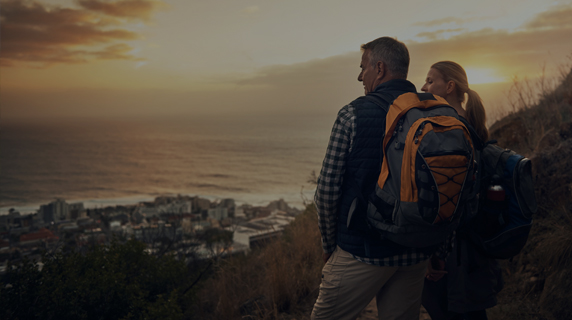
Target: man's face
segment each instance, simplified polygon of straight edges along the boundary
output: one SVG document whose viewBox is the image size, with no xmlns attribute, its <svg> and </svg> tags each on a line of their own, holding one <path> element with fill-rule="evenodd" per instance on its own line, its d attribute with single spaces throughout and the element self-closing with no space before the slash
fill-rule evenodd
<svg viewBox="0 0 572 320">
<path fill-rule="evenodd" d="M 367 94 L 374 91 L 375 87 L 379 84 L 378 77 L 377 66 L 372 65 L 370 62 L 370 50 L 365 50 L 362 55 L 362 59 L 360 65 L 361 71 L 358 77 L 358 81 L 363 82 L 364 89 L 364 93 Z"/>
</svg>

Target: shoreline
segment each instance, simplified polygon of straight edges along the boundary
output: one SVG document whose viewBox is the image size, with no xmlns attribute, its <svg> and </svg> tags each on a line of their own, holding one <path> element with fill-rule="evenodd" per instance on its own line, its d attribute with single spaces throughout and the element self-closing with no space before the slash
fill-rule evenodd
<svg viewBox="0 0 572 320">
<path fill-rule="evenodd" d="M 295 193 L 268 195 L 246 195 L 230 194 L 225 196 L 204 194 L 187 194 L 181 193 L 178 195 L 194 197 L 196 196 L 212 201 L 229 198 L 233 199 L 239 205 L 247 204 L 255 206 L 264 206 L 275 200 L 283 199 L 289 206 L 304 210 L 303 200 L 299 191 L 296 198 Z M 85 209 L 92 209 L 111 206 L 128 205 L 136 205 L 141 202 L 149 202 L 160 196 L 176 196 L 179 194 L 171 193 L 166 193 L 156 195 L 144 194 L 132 196 L 112 198 L 100 198 L 70 199 L 62 198 L 68 203 L 75 203 L 82 202 Z M 8 206 L 0 206 L 0 215 L 7 215 L 12 208 L 24 215 L 37 213 L 41 205 L 46 205 L 57 198 L 50 199 L 43 202 L 38 202 L 27 204 Z M 311 201 L 315 190 L 305 190 L 304 195 L 308 201 Z"/>
</svg>

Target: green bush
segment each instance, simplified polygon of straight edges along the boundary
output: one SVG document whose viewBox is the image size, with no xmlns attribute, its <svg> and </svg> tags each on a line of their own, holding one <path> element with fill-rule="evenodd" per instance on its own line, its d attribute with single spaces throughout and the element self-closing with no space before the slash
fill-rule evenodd
<svg viewBox="0 0 572 320">
<path fill-rule="evenodd" d="M 16 268 L 11 268 L 0 283 L 0 318 L 7 319 L 182 319 L 183 313 L 178 301 L 180 287 L 188 273 L 184 262 L 178 261 L 171 256 L 156 257 L 145 253 L 145 244 L 134 240 L 123 243 L 115 241 L 108 245 L 94 247 L 84 255 L 76 252 L 60 253 L 42 257 L 43 267 L 40 271 L 34 261 L 25 261 Z"/>
</svg>

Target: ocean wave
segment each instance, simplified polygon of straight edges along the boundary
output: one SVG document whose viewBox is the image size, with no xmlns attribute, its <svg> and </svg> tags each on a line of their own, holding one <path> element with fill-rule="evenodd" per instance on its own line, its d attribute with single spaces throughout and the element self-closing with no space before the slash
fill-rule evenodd
<svg viewBox="0 0 572 320">
<path fill-rule="evenodd" d="M 194 187 L 202 189 L 211 189 L 230 192 L 242 192 L 246 193 L 250 192 L 249 189 L 245 188 L 238 187 L 224 186 L 214 184 L 206 183 L 190 183 L 186 185 L 189 187 Z"/>
<path fill-rule="evenodd" d="M 227 179 L 234 178 L 234 176 L 226 174 L 201 174 L 203 175 L 199 175 L 199 177 L 206 178 L 220 178 Z"/>
</svg>

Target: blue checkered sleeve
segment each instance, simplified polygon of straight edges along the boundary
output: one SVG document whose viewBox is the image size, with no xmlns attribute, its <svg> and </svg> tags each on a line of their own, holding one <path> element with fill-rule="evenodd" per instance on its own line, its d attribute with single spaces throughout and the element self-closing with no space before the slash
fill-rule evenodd
<svg viewBox="0 0 572 320">
<path fill-rule="evenodd" d="M 353 139 L 355 132 L 355 115 L 353 106 L 347 105 L 340 110 L 333 126 L 325 157 L 323 161 L 322 168 L 318 180 L 316 192 L 314 199 L 318 214 L 320 233 L 321 231 L 323 250 L 327 253 L 332 253 L 336 247 L 336 240 L 338 209 L 345 166 L 347 156 L 351 150 Z"/>
</svg>

